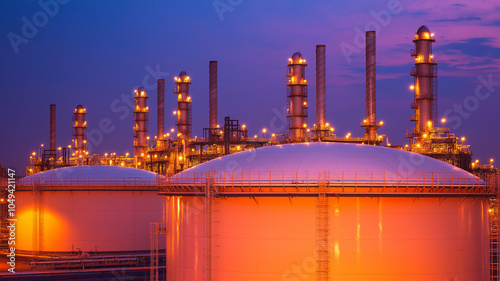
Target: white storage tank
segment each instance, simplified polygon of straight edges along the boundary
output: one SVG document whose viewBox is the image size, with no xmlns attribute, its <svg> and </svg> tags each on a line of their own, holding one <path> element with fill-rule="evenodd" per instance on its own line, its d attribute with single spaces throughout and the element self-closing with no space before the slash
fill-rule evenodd
<svg viewBox="0 0 500 281">
<path fill-rule="evenodd" d="M 468 172 L 434 159 L 396 149 L 375 146 L 335 143 L 303 143 L 266 147 L 229 155 L 207 162 L 168 178 L 159 191 L 166 198 L 167 238 L 167 280 L 280 280 L 284 281 L 317 280 L 367 280 L 388 281 L 455 280 L 466 281 L 487 280 L 489 276 L 489 199 L 491 192 L 483 182 Z"/>
<path fill-rule="evenodd" d="M 16 192 L 16 213 L 17 217 L 16 250 L 28 253 L 56 253 L 81 251 L 86 252 L 121 252 L 150 251 L 150 223 L 164 221 L 164 200 L 159 196 L 156 183 L 158 175 L 152 172 L 132 168 L 113 166 L 75 166 L 50 170 L 32 175 L 19 180 Z"/>
</svg>

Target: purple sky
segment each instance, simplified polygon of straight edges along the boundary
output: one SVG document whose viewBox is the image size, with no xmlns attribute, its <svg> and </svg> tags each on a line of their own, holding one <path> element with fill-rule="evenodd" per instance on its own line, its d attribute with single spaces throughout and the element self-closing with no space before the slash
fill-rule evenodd
<svg viewBox="0 0 500 281">
<path fill-rule="evenodd" d="M 377 30 L 377 117 L 385 123 L 378 133 L 389 134 L 391 144 L 405 145 L 404 132 L 414 126 L 410 121 L 412 96 L 407 87 L 414 81 L 409 74 L 413 62 L 409 53 L 413 46 L 411 40 L 417 28 L 425 23 L 437 37 L 433 52 L 438 61 L 439 116 L 447 115 L 452 131 L 459 137 L 465 136 L 473 151 L 473 158 L 485 163 L 491 157 L 500 160 L 498 145 L 500 141 L 499 118 L 494 115 L 500 104 L 500 3 L 493 1 L 331 1 L 252 1 L 248 0 L 186 1 L 60 1 L 69 3 L 54 5 L 52 0 L 42 0 L 48 8 L 50 16 L 36 1 L 9 1 L 0 11 L 2 97 L 0 151 L 0 162 L 18 170 L 18 174 L 22 175 L 31 152 L 37 150 L 41 143 L 48 145 L 49 133 L 49 104 L 57 104 L 57 146 L 65 146 L 71 143 L 72 110 L 80 103 L 87 108 L 88 134 L 95 134 L 101 120 L 110 118 L 114 131 L 103 134 L 103 140 L 92 148 L 93 153 L 115 152 L 119 154 L 132 153 L 132 113 L 127 114 L 121 96 L 144 84 L 150 96 L 150 136 L 156 133 L 156 88 L 152 74 L 156 68 L 166 81 L 166 129 L 174 127 L 175 100 L 173 78 L 183 69 L 192 77 L 191 94 L 193 101 L 193 135 L 202 136 L 202 128 L 208 127 L 208 61 L 219 61 L 219 123 L 227 116 L 246 124 L 252 136 L 264 127 L 282 133 L 280 113 L 285 106 L 286 81 L 285 70 L 288 57 L 300 50 L 309 63 L 305 73 L 309 83 L 309 125 L 315 124 L 315 44 L 325 44 L 327 53 L 327 119 L 341 136 L 351 131 L 353 136 L 362 136 L 363 130 L 359 125 L 365 114 L 364 45 L 359 45 L 357 34 L 364 34 L 365 28 Z M 37 23 L 36 32 L 25 27 L 33 23 Z M 492 80 L 493 84 L 482 86 L 482 81 Z M 346 45 L 353 52 L 345 56 Z M 216 6 L 226 10 L 217 12 Z"/>
</svg>

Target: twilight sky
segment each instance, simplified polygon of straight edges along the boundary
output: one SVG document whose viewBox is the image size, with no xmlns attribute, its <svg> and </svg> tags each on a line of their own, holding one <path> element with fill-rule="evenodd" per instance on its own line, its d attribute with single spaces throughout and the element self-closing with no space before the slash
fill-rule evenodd
<svg viewBox="0 0 500 281">
<path fill-rule="evenodd" d="M 80 103 L 87 108 L 88 136 L 94 139 L 92 153 L 115 152 L 119 154 L 132 153 L 132 113 L 127 104 L 132 90 L 143 85 L 150 96 L 150 137 L 156 134 L 156 77 L 166 78 L 166 130 L 174 127 L 175 119 L 171 112 L 175 109 L 174 76 L 184 69 L 192 78 L 191 95 L 193 102 L 193 135 L 202 136 L 202 128 L 208 127 L 208 61 L 219 61 L 218 101 L 219 123 L 227 116 L 246 124 L 252 136 L 263 128 L 280 133 L 286 132 L 282 121 L 286 98 L 286 82 L 285 71 L 288 58 L 298 50 L 310 63 L 305 72 L 309 82 L 309 125 L 315 124 L 315 44 L 325 44 L 327 57 L 327 118 L 339 135 L 363 136 L 363 130 L 359 125 L 365 115 L 365 72 L 364 43 L 359 40 L 366 30 L 377 30 L 377 118 L 385 122 L 379 134 L 389 134 L 391 144 L 405 145 L 404 131 L 412 128 L 410 103 L 413 99 L 408 87 L 414 81 L 409 73 L 412 66 L 411 49 L 413 36 L 417 28 L 425 23 L 436 36 L 434 54 L 438 61 L 438 115 L 447 117 L 454 133 L 472 145 L 473 157 L 483 163 L 492 157 L 500 161 L 500 136 L 498 110 L 500 103 L 500 3 L 496 1 L 422 1 L 398 0 L 278 1 L 235 0 L 181 1 L 97 1 L 43 0 L 39 1 L 7 1 L 0 10 L 0 69 L 2 99 L 0 115 L 0 163 L 17 170 L 23 176 L 30 153 L 49 141 L 49 104 L 57 103 L 57 146 L 68 146 L 71 142 L 73 109 Z M 112 130 L 99 129 L 100 120 L 110 120 Z M 102 133 L 102 141 L 97 139 L 98 131 Z"/>
</svg>

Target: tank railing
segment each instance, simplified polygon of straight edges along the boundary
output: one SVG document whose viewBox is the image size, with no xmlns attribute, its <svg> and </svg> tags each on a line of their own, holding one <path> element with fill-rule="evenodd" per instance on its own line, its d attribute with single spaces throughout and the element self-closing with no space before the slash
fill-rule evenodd
<svg viewBox="0 0 500 281">
<path fill-rule="evenodd" d="M 356 171 L 330 171 L 326 172 L 308 171 L 303 172 L 265 171 L 235 171 L 233 172 L 216 172 L 213 179 L 213 185 L 217 192 L 225 193 L 246 192 L 316 192 L 320 180 L 328 182 L 327 192 L 401 192 L 424 193 L 483 193 L 492 194 L 496 192 L 496 187 L 478 178 L 467 173 L 457 172 L 422 172 Z M 206 187 L 209 176 L 208 172 L 183 172 L 168 178 L 162 179 L 158 182 L 160 193 L 190 193 L 203 193 Z M 326 180 L 322 175 L 326 175 Z"/>
<path fill-rule="evenodd" d="M 51 177 L 49 178 L 44 178 L 22 179 L 17 180 L 17 185 L 21 187 L 37 185 L 43 187 L 43 186 L 52 187 L 80 187 L 103 186 L 137 187 L 157 187 L 157 178 L 124 177 Z"/>
</svg>

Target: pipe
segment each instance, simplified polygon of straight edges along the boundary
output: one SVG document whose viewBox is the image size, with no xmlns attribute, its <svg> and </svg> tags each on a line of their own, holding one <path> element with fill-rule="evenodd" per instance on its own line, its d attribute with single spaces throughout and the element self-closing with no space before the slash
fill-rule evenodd
<svg viewBox="0 0 500 281">
<path fill-rule="evenodd" d="M 217 94 L 218 72 L 217 68 L 218 64 L 217 61 L 210 61 L 209 64 L 209 128 L 213 129 L 217 127 Z"/>
<path fill-rule="evenodd" d="M 50 152 L 51 154 L 55 154 L 56 152 L 56 106 L 55 104 L 51 104 L 50 107 Z"/>
<path fill-rule="evenodd" d="M 325 130 L 326 116 L 326 60 L 325 55 L 326 51 L 325 49 L 325 45 L 316 45 L 316 123 L 317 129 L 321 130 Z M 322 131 L 319 136 L 323 136 Z"/>
<path fill-rule="evenodd" d="M 366 34 L 366 127 L 366 135 L 368 140 L 372 141 L 376 140 L 377 132 L 376 105 L 376 31 L 367 31 Z"/>
<path fill-rule="evenodd" d="M 157 95 L 158 93 L 157 102 L 157 139 L 159 140 L 163 139 L 164 131 L 164 119 L 165 121 L 164 115 L 165 101 L 164 103 L 165 93 L 165 80 L 163 79 L 158 79 L 157 82 Z"/>
</svg>

